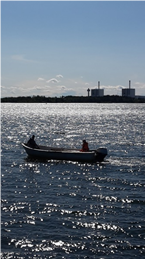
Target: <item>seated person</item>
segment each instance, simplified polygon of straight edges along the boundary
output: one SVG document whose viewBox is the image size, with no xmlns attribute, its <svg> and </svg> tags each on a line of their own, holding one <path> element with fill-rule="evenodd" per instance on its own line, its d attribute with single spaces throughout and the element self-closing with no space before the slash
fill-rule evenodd
<svg viewBox="0 0 145 259">
<path fill-rule="evenodd" d="M 86 140 L 83 140 L 83 143 L 81 151 L 84 152 L 85 152 L 89 151 L 88 142 L 87 144 Z"/>
<path fill-rule="evenodd" d="M 27 143 L 28 146 L 32 148 L 39 148 L 34 139 L 35 137 L 33 134 L 32 138 L 29 139 Z"/>
</svg>

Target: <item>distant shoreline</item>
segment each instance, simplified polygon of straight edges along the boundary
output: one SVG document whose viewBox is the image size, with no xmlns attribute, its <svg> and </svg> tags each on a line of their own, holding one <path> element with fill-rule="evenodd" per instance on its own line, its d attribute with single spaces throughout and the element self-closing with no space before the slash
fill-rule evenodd
<svg viewBox="0 0 145 259">
<path fill-rule="evenodd" d="M 27 96 L 11 97 L 7 97 L 1 98 L 1 103 L 145 103 L 145 98 L 140 97 L 136 97 L 134 98 L 121 96 L 115 95 L 111 95 L 113 96 L 108 95 L 100 97 L 84 96 L 71 96 L 53 97 L 48 97 L 42 96 L 36 95 L 38 96 Z"/>
</svg>

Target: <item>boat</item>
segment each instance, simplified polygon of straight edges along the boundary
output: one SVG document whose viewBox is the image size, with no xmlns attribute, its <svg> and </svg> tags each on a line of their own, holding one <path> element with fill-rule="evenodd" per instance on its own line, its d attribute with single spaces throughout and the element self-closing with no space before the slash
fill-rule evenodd
<svg viewBox="0 0 145 259">
<path fill-rule="evenodd" d="M 58 148 L 46 146 L 38 145 L 37 148 L 32 148 L 25 143 L 22 143 L 22 145 L 29 157 L 37 158 L 41 159 L 54 160 L 64 160 L 69 161 L 88 162 L 102 162 L 107 155 L 107 149 L 105 148 L 99 148 L 95 150 L 90 150 L 86 152 L 82 152 L 82 151 L 76 149 Z"/>
</svg>

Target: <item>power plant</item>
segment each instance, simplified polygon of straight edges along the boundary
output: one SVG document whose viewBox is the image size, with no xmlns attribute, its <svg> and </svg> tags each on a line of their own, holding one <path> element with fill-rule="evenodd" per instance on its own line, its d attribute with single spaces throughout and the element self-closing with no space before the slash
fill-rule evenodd
<svg viewBox="0 0 145 259">
<path fill-rule="evenodd" d="M 135 89 L 131 89 L 131 80 L 129 80 L 129 88 L 122 89 L 122 96 L 129 97 L 135 97 Z"/>
<path fill-rule="evenodd" d="M 98 90 L 97 88 L 95 89 L 91 89 L 91 96 L 96 97 L 94 96 L 99 97 L 104 96 L 104 89 L 100 89 L 100 81 L 98 81 Z"/>
<path fill-rule="evenodd" d="M 100 89 L 100 81 L 98 81 L 98 88 L 92 89 L 90 90 L 88 87 L 87 91 L 88 93 L 88 97 L 90 96 L 90 92 L 91 90 L 91 96 L 94 97 L 103 97 L 104 95 L 104 89 Z M 131 80 L 129 80 L 129 88 L 126 88 L 122 89 L 122 96 L 126 97 L 130 97 L 134 98 L 135 96 L 135 89 L 131 88 Z"/>
</svg>

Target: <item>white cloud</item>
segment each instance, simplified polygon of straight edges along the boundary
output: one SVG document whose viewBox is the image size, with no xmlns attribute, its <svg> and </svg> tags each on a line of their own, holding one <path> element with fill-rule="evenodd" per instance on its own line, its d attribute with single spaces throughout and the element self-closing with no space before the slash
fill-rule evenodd
<svg viewBox="0 0 145 259">
<path fill-rule="evenodd" d="M 145 88 L 145 83 L 139 82 L 135 82 L 135 85 L 140 88 Z"/>
<path fill-rule="evenodd" d="M 0 84 L 1 89 L 4 89 L 6 87 L 1 85 Z"/>
<path fill-rule="evenodd" d="M 20 61 L 24 59 L 23 56 L 24 55 L 12 55 L 11 58 L 15 60 L 19 60 Z"/>
<path fill-rule="evenodd" d="M 59 81 L 55 78 L 53 78 L 47 81 L 45 82 L 50 83 L 58 83 Z"/>
<path fill-rule="evenodd" d="M 12 82 L 11 81 L 11 85 L 2 83 L 1 90 L 1 94 L 3 97 L 8 96 L 25 96 L 38 95 L 51 96 L 49 97 L 57 96 L 59 97 L 63 95 L 64 96 L 68 95 L 87 96 L 88 83 L 90 89 L 98 88 L 98 86 L 93 83 L 92 80 L 87 82 L 79 77 L 73 78 L 65 78 L 58 80 L 58 77 L 52 78 L 47 81 L 43 77 L 39 77 L 33 80 L 26 80 L 18 82 L 18 81 L 12 84 Z M 104 94 L 107 95 L 107 94 L 111 95 L 121 93 L 122 88 L 128 87 L 129 86 L 117 85 L 101 85 L 100 88 L 104 90 Z M 145 87 L 145 83 L 141 82 L 134 82 L 132 86 L 132 88 L 136 88 L 136 95 L 143 95 L 143 90 Z"/>
<path fill-rule="evenodd" d="M 67 89 L 67 87 L 63 85 L 59 85 L 58 87 L 57 85 L 57 89 L 61 89 L 59 90 L 64 89 L 62 90 Z"/>
<path fill-rule="evenodd" d="M 64 77 L 60 74 L 55 76 L 58 78 L 62 78 Z"/>
<path fill-rule="evenodd" d="M 100 88 L 105 89 L 119 89 L 126 88 L 124 86 L 120 85 L 114 85 L 116 86 L 110 85 L 103 85 L 101 86 L 100 87 Z M 98 88 L 98 87 L 97 86 L 97 88 Z"/>
<path fill-rule="evenodd" d="M 28 59 L 25 58 L 24 55 L 12 55 L 11 57 L 13 60 L 25 62 L 36 62 L 34 60 Z"/>
<path fill-rule="evenodd" d="M 38 81 L 44 81 L 46 79 L 42 78 L 38 78 Z"/>
</svg>

